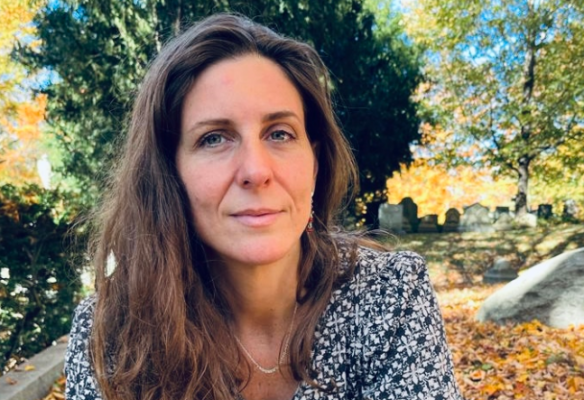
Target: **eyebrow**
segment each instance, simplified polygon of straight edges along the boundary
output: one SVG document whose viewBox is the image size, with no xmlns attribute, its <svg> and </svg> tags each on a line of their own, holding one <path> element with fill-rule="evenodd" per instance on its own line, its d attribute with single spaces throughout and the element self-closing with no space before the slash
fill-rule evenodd
<svg viewBox="0 0 584 400">
<path fill-rule="evenodd" d="M 268 122 L 280 119 L 292 117 L 300 121 L 300 117 L 295 113 L 291 111 L 279 111 L 277 112 L 271 113 L 266 115 L 262 120 L 262 122 Z"/>
<path fill-rule="evenodd" d="M 196 123 L 186 131 L 188 132 L 192 132 L 198 128 L 208 126 L 227 126 L 232 124 L 232 120 L 225 118 L 220 118 L 216 119 L 211 119 L 200 121 Z M 262 119 L 262 123 L 288 118 L 294 118 L 300 121 L 300 117 L 295 113 L 291 111 L 285 110 L 283 111 L 279 111 L 267 114 Z"/>
</svg>

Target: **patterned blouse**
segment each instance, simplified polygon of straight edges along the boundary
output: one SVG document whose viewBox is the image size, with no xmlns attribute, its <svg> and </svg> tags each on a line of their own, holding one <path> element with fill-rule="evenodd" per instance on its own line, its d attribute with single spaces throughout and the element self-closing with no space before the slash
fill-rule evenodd
<svg viewBox="0 0 584 400">
<path fill-rule="evenodd" d="M 332 392 L 326 393 L 305 383 L 300 384 L 292 400 L 384 399 L 399 400 L 463 400 L 454 378 L 451 356 L 446 342 L 442 319 L 423 258 L 412 252 L 384 253 L 360 247 L 354 276 L 332 293 L 331 299 L 316 328 L 312 357 L 312 366 L 317 373 L 316 382 L 322 384 L 333 383 L 336 387 Z M 88 355 L 88 340 L 92 324 L 92 316 L 95 300 L 91 297 L 81 303 L 76 310 L 68 346 L 65 365 L 66 379 L 66 397 L 70 400 L 101 400 Z"/>
</svg>

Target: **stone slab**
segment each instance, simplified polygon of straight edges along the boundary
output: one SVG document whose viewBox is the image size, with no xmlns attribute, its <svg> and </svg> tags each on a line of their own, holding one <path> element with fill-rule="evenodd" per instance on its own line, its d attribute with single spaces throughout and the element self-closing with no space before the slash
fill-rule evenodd
<svg viewBox="0 0 584 400">
<path fill-rule="evenodd" d="M 60 339 L 59 343 L 44 350 L 23 363 L 17 368 L 21 371 L 11 371 L 0 377 L 0 400 L 36 400 L 44 398 L 47 395 L 55 381 L 63 372 L 65 354 L 67 344 L 65 339 Z M 28 371 L 23 370 L 29 365 L 34 366 L 34 370 Z M 11 385 L 7 382 L 15 382 Z"/>
<path fill-rule="evenodd" d="M 567 328 L 570 324 L 579 325 L 584 325 L 584 248 L 566 252 L 543 262 L 529 269 L 485 300 L 475 318 L 480 321 L 493 321 L 499 323 L 511 322 L 516 323 L 527 322 L 536 319 L 547 325 L 558 328 Z"/>
</svg>

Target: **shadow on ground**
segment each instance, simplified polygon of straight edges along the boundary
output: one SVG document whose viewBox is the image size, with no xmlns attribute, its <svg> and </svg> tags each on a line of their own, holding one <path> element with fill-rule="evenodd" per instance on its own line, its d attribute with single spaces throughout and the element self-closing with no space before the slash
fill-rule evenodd
<svg viewBox="0 0 584 400">
<path fill-rule="evenodd" d="M 584 224 L 563 224 L 555 226 L 547 226 L 531 229 L 501 232 L 483 233 L 476 232 L 454 233 L 413 234 L 390 238 L 388 242 L 396 250 L 412 250 L 422 255 L 426 258 L 433 283 L 437 290 L 471 286 L 481 282 L 484 272 L 491 267 L 496 259 L 500 257 L 507 259 L 517 271 L 529 268 L 544 260 L 574 249 L 584 247 Z"/>
</svg>

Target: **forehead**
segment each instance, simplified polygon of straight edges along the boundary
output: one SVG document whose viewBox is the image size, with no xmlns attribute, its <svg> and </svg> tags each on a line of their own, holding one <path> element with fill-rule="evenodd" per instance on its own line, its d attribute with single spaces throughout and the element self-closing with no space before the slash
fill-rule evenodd
<svg viewBox="0 0 584 400">
<path fill-rule="evenodd" d="M 304 120 L 304 107 L 302 97 L 288 76 L 278 64 L 271 60 L 255 54 L 248 54 L 236 58 L 223 60 L 207 68 L 198 76 L 187 95 L 183 104 L 183 113 L 191 114 L 191 118 L 242 117 L 252 112 L 257 113 L 271 113 L 281 111 L 292 111 Z"/>
</svg>

